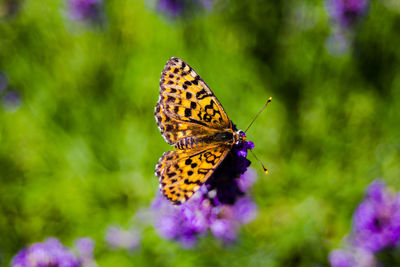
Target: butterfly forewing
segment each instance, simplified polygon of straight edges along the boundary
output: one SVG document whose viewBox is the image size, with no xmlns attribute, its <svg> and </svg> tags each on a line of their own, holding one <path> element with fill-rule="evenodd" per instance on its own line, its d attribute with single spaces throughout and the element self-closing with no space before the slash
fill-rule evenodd
<svg viewBox="0 0 400 267">
<path fill-rule="evenodd" d="M 207 136 L 211 134 L 216 132 L 220 132 L 222 130 L 209 128 L 202 125 L 198 123 L 184 121 L 181 119 L 171 115 L 165 112 L 164 105 L 158 103 L 156 107 L 156 119 L 160 130 L 164 138 L 168 144 L 173 145 L 182 138 L 190 136 L 194 136 L 198 137 Z"/>
<path fill-rule="evenodd" d="M 180 139 L 187 136 L 191 136 L 206 135 L 210 132 L 220 131 L 232 128 L 231 122 L 218 100 L 206 84 L 192 68 L 182 60 L 177 58 L 171 58 L 167 63 L 162 73 L 160 81 L 160 97 L 156 107 L 155 114 L 158 126 L 163 136 L 169 144 L 174 144 Z"/>
</svg>

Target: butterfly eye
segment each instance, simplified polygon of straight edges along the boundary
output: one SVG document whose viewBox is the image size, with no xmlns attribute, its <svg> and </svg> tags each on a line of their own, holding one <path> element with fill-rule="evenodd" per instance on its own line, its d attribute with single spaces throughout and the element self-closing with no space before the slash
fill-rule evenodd
<svg viewBox="0 0 400 267">
<path fill-rule="evenodd" d="M 237 131 L 238 139 L 237 143 L 240 143 L 245 141 L 246 139 L 245 131 L 244 133 L 242 130 L 238 130 L 240 131 Z"/>
</svg>

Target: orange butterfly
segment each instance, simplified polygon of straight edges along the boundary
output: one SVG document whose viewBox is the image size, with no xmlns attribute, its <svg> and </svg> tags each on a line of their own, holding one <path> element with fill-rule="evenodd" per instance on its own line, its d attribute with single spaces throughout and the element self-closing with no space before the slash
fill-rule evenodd
<svg viewBox="0 0 400 267">
<path fill-rule="evenodd" d="M 158 102 L 155 108 L 155 116 L 158 127 L 167 143 L 174 146 L 175 150 L 164 153 L 156 166 L 155 174 L 159 178 L 161 191 L 173 204 L 182 204 L 187 200 L 207 181 L 224 159 L 235 144 L 245 143 L 245 133 L 241 130 L 235 131 L 231 121 L 218 100 L 208 86 L 192 68 L 181 59 L 172 57 L 167 63 L 162 73 L 160 81 L 160 94 Z"/>
</svg>

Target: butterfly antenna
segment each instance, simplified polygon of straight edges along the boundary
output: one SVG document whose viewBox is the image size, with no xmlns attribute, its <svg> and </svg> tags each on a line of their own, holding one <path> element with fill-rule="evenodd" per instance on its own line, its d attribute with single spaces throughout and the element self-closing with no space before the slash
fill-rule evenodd
<svg viewBox="0 0 400 267">
<path fill-rule="evenodd" d="M 268 170 L 261 161 L 260 161 L 252 150 L 250 150 L 250 151 L 258 162 L 260 163 L 263 169 L 265 174 L 267 174 L 270 172 Z"/>
<path fill-rule="evenodd" d="M 271 98 L 270 96 L 267 102 L 264 106 L 258 113 L 247 128 L 244 132 L 246 133 L 247 131 L 251 126 L 257 118 L 268 105 L 272 100 L 272 96 Z"/>
</svg>

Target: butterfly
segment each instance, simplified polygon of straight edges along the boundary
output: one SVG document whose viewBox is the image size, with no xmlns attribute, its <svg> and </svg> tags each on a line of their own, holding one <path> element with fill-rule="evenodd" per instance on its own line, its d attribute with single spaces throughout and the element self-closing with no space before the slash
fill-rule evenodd
<svg viewBox="0 0 400 267">
<path fill-rule="evenodd" d="M 179 205 L 188 200 L 211 176 L 231 150 L 233 145 L 245 142 L 246 136 L 242 130 L 235 131 L 232 123 L 221 104 L 208 86 L 192 68 L 181 59 L 173 57 L 166 63 L 160 79 L 160 92 L 159 99 L 155 108 L 155 116 L 158 127 L 167 143 L 175 147 L 175 150 L 164 153 L 156 165 L 155 174 L 159 179 L 161 192 L 171 203 Z"/>
</svg>

